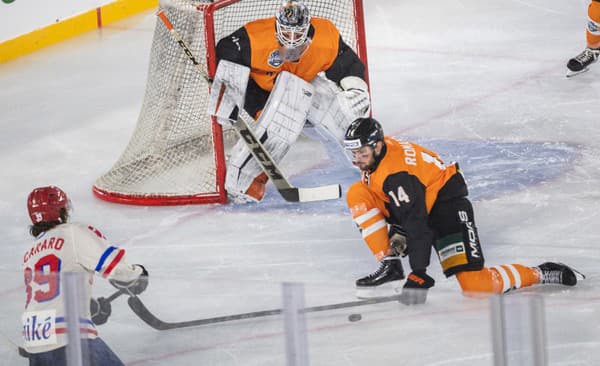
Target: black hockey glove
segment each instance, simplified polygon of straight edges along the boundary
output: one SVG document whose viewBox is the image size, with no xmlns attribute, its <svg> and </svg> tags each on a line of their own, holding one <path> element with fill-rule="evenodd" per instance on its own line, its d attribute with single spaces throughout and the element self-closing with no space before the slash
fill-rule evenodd
<svg viewBox="0 0 600 366">
<path fill-rule="evenodd" d="M 399 301 L 406 305 L 413 305 L 425 303 L 428 289 L 434 286 L 435 280 L 426 274 L 425 270 L 418 270 L 410 273 L 403 287 Z"/>
<path fill-rule="evenodd" d="M 108 319 L 111 314 L 111 303 L 103 297 L 97 299 L 91 298 L 90 301 L 90 308 L 91 318 L 95 325 L 101 325 L 107 322 Z"/>
<path fill-rule="evenodd" d="M 142 268 L 142 273 L 137 279 L 130 282 L 126 282 L 115 280 L 108 280 L 112 285 L 118 289 L 123 290 L 130 295 L 138 295 L 142 293 L 146 289 L 148 285 L 148 273 L 146 269 L 142 265 L 138 264 L 132 265 Z"/>
<path fill-rule="evenodd" d="M 389 242 L 392 249 L 395 255 L 403 257 L 407 256 L 407 246 L 406 233 L 402 227 L 394 224 L 390 226 L 388 235 L 389 237 Z"/>
</svg>

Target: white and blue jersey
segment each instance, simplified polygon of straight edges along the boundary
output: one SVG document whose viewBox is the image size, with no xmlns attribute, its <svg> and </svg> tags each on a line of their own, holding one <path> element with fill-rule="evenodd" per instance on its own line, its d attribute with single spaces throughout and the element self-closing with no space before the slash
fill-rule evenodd
<svg viewBox="0 0 600 366">
<path fill-rule="evenodd" d="M 142 272 L 141 268 L 128 265 L 124 260 L 125 251 L 110 244 L 98 230 L 92 227 L 74 223 L 65 223 L 37 236 L 33 245 L 24 254 L 23 262 L 26 292 L 25 310 L 22 317 L 23 327 L 24 348 L 30 353 L 39 353 L 56 349 L 67 344 L 67 328 L 62 277 L 65 272 L 79 272 L 84 274 L 87 279 L 83 287 L 79 324 L 82 338 L 94 339 L 99 336 L 90 314 L 89 305 L 94 272 L 105 278 L 126 282 L 135 281 Z"/>
</svg>

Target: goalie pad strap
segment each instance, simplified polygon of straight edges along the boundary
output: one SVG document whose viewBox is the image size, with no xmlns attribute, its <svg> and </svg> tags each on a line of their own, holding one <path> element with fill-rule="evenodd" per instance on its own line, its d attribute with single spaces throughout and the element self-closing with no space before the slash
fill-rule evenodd
<svg viewBox="0 0 600 366">
<path fill-rule="evenodd" d="M 207 108 L 209 115 L 214 115 L 220 124 L 230 124 L 230 120 L 236 120 L 238 108 L 242 108 L 244 104 L 244 100 L 250 71 L 248 67 L 225 60 L 220 60 L 211 88 L 211 91 Z"/>
<path fill-rule="evenodd" d="M 340 80 L 340 86 L 341 86 L 343 90 L 358 89 L 358 90 L 367 91 L 368 87 L 365 81 L 362 79 L 358 77 L 354 76 L 349 76 Z"/>
</svg>

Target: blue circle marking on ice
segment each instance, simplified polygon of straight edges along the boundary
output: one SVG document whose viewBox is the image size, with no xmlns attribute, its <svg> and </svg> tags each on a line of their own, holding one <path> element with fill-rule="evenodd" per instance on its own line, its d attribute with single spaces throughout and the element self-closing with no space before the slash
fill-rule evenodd
<svg viewBox="0 0 600 366">
<path fill-rule="evenodd" d="M 578 148 L 570 144 L 558 142 L 509 142 L 490 140 L 454 140 L 415 138 L 404 138 L 408 141 L 414 142 L 437 152 L 446 163 L 457 161 L 469 185 L 469 198 L 475 201 L 497 197 L 558 178 L 571 168 L 578 157 Z M 295 175 L 289 177 L 291 184 L 300 187 L 312 187 L 320 185 L 340 183 L 344 194 L 341 199 L 297 204 L 285 202 L 272 185 L 268 183 L 265 198 L 259 204 L 231 205 L 224 205 L 222 209 L 249 212 L 260 210 L 282 210 L 300 213 L 347 213 L 345 202 L 345 194 L 349 186 L 360 179 L 359 171 L 343 161 L 343 154 L 340 150 L 340 157 L 331 157 L 317 166 Z"/>
</svg>

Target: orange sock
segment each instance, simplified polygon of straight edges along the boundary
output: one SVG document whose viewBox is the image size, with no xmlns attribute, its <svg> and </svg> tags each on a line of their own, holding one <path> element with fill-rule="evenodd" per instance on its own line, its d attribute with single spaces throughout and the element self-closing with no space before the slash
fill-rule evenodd
<svg viewBox="0 0 600 366">
<path fill-rule="evenodd" d="M 456 276 L 464 293 L 503 293 L 511 290 L 529 286 L 539 283 L 540 279 L 538 271 L 533 268 L 517 264 L 511 264 L 509 265 L 504 265 L 487 268 L 477 271 L 467 271 L 456 274 Z"/>
<path fill-rule="evenodd" d="M 588 20 L 589 24 L 586 33 L 587 44 L 589 48 L 600 48 L 600 30 L 598 29 L 600 24 L 600 2 L 592 1 L 588 8 Z"/>
<path fill-rule="evenodd" d="M 259 201 L 264 197 L 266 186 L 268 179 L 267 175 L 263 172 L 256 177 L 251 184 L 245 193 L 250 196 Z"/>
</svg>

